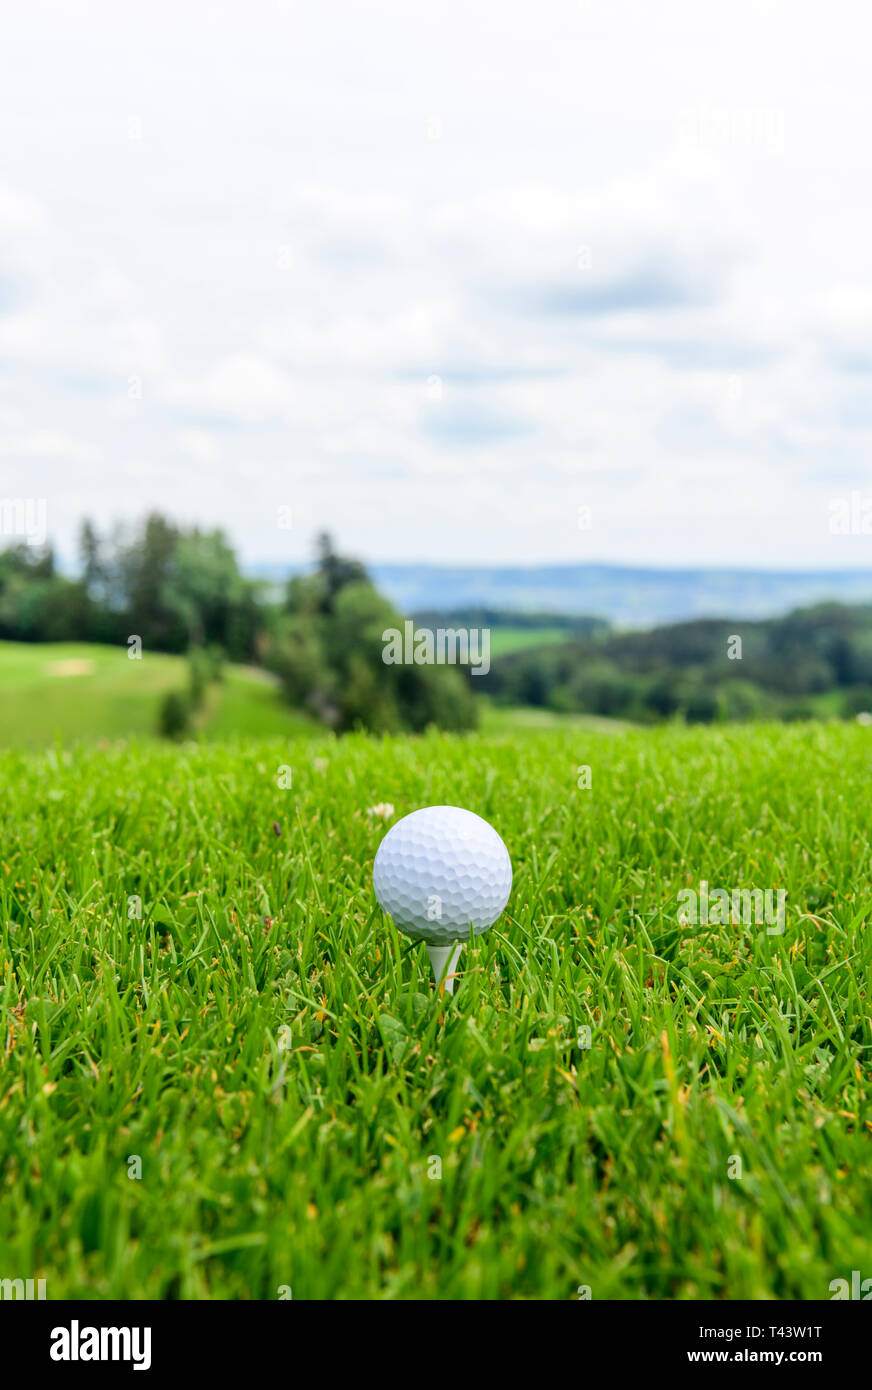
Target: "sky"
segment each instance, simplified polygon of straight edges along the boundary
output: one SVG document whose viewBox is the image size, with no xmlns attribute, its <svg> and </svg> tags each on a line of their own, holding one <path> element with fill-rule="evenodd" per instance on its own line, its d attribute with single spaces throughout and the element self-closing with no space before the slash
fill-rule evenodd
<svg viewBox="0 0 872 1390">
<path fill-rule="evenodd" d="M 580 562 L 846 569 L 872 566 L 872 535 L 832 533 L 835 504 L 872 502 L 872 336 L 869 23 L 860 4 L 687 3 L 616 0 L 333 4 L 46 4 L 36 0 L 4 12 L 0 72 L 0 499 L 45 499 L 49 535 L 68 558 L 85 514 L 104 528 L 158 509 L 184 523 L 224 527 L 247 565 L 308 560 L 317 530 L 364 559 L 493 565 Z"/>
</svg>

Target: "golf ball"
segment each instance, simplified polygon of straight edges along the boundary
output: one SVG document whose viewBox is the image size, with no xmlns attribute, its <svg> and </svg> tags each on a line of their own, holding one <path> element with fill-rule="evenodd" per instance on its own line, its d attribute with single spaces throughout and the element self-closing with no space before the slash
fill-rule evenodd
<svg viewBox="0 0 872 1390">
<path fill-rule="evenodd" d="M 382 908 L 391 916 L 397 928 L 417 940 L 440 945 L 484 932 L 501 915 L 510 895 L 512 879 L 511 861 L 503 840 L 487 821 L 470 811 L 452 806 L 434 806 L 415 811 L 394 824 L 381 842 L 374 861 L 373 878 L 375 894 Z"/>
</svg>

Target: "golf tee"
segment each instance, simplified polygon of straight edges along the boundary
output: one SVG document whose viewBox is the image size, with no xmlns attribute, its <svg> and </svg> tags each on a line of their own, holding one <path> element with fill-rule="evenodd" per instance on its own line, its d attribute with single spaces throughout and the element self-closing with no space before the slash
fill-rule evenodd
<svg viewBox="0 0 872 1390">
<path fill-rule="evenodd" d="M 426 947 L 437 985 L 444 979 L 444 987 L 447 993 L 454 993 L 454 976 L 463 942 L 457 941 L 444 946 L 426 943 Z"/>
</svg>

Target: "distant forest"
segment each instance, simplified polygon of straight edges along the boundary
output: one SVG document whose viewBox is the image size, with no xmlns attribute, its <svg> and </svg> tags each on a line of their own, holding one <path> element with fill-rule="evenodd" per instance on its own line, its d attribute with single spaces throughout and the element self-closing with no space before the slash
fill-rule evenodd
<svg viewBox="0 0 872 1390">
<path fill-rule="evenodd" d="M 693 722 L 856 715 L 872 711 L 872 605 L 821 604 L 767 620 L 698 619 L 639 631 L 614 631 L 603 619 L 546 612 L 521 614 L 482 606 L 449 613 L 416 613 L 417 625 L 524 630 L 525 641 L 496 655 L 486 676 L 451 666 L 384 664 L 382 633 L 403 620 L 358 561 L 336 554 L 327 535 L 319 538 L 315 569 L 292 577 L 277 600 L 274 585 L 242 575 L 228 538 L 220 531 L 183 530 L 156 513 L 132 530 L 101 535 L 86 521 L 80 535 L 80 573 L 76 579 L 58 572 L 51 548 L 16 544 L 0 553 L 0 640 L 124 643 L 137 634 L 145 651 L 200 652 L 215 659 L 262 664 L 277 674 L 288 701 L 336 729 L 419 730 L 431 723 L 460 731 L 476 725 L 476 694 L 486 692 L 496 702 L 599 715 L 646 723 L 678 718 Z"/>
<path fill-rule="evenodd" d="M 698 620 L 625 633 L 597 631 L 556 644 L 532 646 L 502 656 L 476 684 L 501 702 L 545 707 L 558 712 L 584 712 L 648 723 L 678 717 L 694 723 L 769 717 L 798 720 L 824 714 L 848 717 L 872 710 L 872 605 L 854 606 L 827 603 L 763 621 Z"/>
</svg>

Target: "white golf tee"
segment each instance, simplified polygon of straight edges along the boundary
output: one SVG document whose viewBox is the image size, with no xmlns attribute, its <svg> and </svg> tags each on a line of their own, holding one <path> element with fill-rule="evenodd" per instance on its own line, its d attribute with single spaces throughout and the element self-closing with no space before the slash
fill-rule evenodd
<svg viewBox="0 0 872 1390">
<path fill-rule="evenodd" d="M 447 993 L 454 993 L 454 976 L 462 946 L 462 941 L 457 941 L 443 946 L 425 942 L 427 951 L 437 985 L 441 982 L 444 976 L 444 987 Z"/>
</svg>

